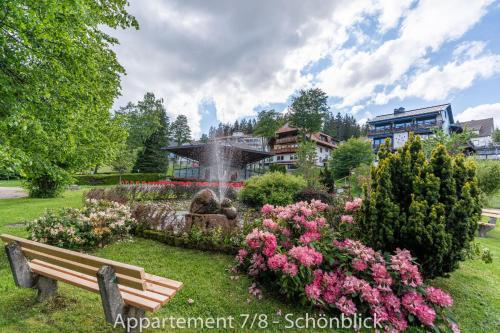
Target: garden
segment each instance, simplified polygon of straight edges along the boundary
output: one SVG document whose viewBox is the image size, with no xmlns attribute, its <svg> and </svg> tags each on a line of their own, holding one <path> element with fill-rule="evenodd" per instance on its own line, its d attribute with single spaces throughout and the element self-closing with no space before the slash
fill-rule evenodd
<svg viewBox="0 0 500 333">
<path fill-rule="evenodd" d="M 190 57 L 171 55 L 167 49 L 124 67 L 117 51 L 134 43 L 114 35 L 140 29 L 139 21 L 129 12 L 129 1 L 10 1 L 0 2 L 0 243 L 5 249 L 0 255 L 0 332 L 98 332 L 143 331 L 138 322 L 149 332 L 193 331 L 334 332 L 452 332 L 500 332 L 500 232 L 495 223 L 500 214 L 500 162 L 472 157 L 471 139 L 480 134 L 453 123 L 453 116 L 444 123 L 458 132 L 448 133 L 427 119 L 423 124 L 434 128 L 426 140 L 411 133 L 397 150 L 390 140 L 367 141 L 371 128 L 351 115 L 331 104 L 336 98 L 308 80 L 284 99 L 291 104 L 261 102 L 258 107 L 241 98 L 252 90 L 235 76 L 240 89 L 228 89 L 223 100 L 238 99 L 238 105 L 248 109 L 221 116 L 220 94 L 207 94 L 202 83 L 196 95 L 182 89 L 196 85 L 193 69 L 204 69 Z M 177 66 L 167 77 L 174 88 L 167 101 L 151 92 L 159 81 L 140 92 L 142 99 L 130 102 L 130 86 L 143 90 L 147 84 L 124 82 L 126 71 L 155 59 L 165 59 L 160 67 Z M 485 45 L 463 43 L 453 52 L 457 67 L 481 55 Z M 298 73 L 315 81 L 324 66 L 329 66 L 328 56 L 322 65 L 311 61 Z M 268 70 L 253 70 L 260 64 L 244 64 L 255 57 L 245 49 L 245 60 L 235 58 L 238 67 L 259 76 Z M 206 21 L 179 11 L 167 18 L 188 17 L 176 29 L 191 28 Z M 211 84 L 234 81 L 216 76 L 219 70 L 205 68 L 204 76 L 216 78 Z M 295 34 L 286 44 L 316 29 L 290 29 L 291 25 L 282 25 Z M 193 29 L 171 44 L 180 48 L 184 39 L 203 29 Z M 490 135 L 491 147 L 500 145 L 500 129 Z M 230 119 L 235 123 L 213 123 L 205 118 Z M 419 3 L 407 8 L 408 16 L 421 7 Z M 265 99 L 278 100 L 270 88 Z M 295 75 L 277 75 L 279 82 Z M 262 109 L 263 104 L 286 110 Z M 202 62 L 212 63 L 207 51 Z M 145 28 L 160 26 L 146 21 Z M 393 111 L 400 116 L 404 107 Z M 265 50 L 261 54 L 273 60 Z"/>
<path fill-rule="evenodd" d="M 380 163 L 375 167 L 363 198 L 331 193 L 324 187 L 311 186 L 302 176 L 276 172 L 250 178 L 243 186 L 228 187 L 227 195 L 238 209 L 238 228 L 228 233 L 217 227 L 206 231 L 195 228 L 187 229 L 182 216 L 188 209 L 193 194 L 213 184 L 179 184 L 174 182 L 128 183 L 116 186 L 87 187 L 66 191 L 61 198 L 47 199 L 21 198 L 0 200 L 2 215 L 1 232 L 24 237 L 40 242 L 144 267 L 148 272 L 182 281 L 186 287 L 154 316 L 190 317 L 235 316 L 238 324 L 243 325 L 242 314 L 259 315 L 263 323 L 269 320 L 267 331 L 280 331 L 288 327 L 287 314 L 340 318 L 358 316 L 378 318 L 382 331 L 493 332 L 499 328 L 500 304 L 496 285 L 500 276 L 495 262 L 500 254 L 498 229 L 491 231 L 486 238 L 474 238 L 481 213 L 482 191 L 477 180 L 474 161 L 449 154 L 441 147 L 436 148 L 429 160 L 423 158 L 420 141 L 417 137 L 395 154 L 383 149 L 379 152 Z M 0 326 L 7 331 L 64 332 L 68 330 L 86 332 L 90 330 L 113 331 L 112 325 L 104 325 L 99 296 L 62 283 L 58 297 L 36 304 L 31 290 L 17 288 L 13 283 L 6 255 L 1 256 L 2 296 Z M 393 166 L 418 171 L 405 173 L 390 171 Z M 400 188 L 412 183 L 421 188 L 411 189 Z M 456 222 L 447 224 L 454 216 L 459 216 Z M 173 326 L 166 326 L 163 331 L 173 330 Z"/>
</svg>

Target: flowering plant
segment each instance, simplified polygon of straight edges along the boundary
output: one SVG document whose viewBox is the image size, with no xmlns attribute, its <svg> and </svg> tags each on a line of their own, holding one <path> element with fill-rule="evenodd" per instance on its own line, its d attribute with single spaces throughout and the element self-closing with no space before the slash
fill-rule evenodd
<svg viewBox="0 0 500 333">
<path fill-rule="evenodd" d="M 109 201 L 87 200 L 83 209 L 67 208 L 56 211 L 48 210 L 43 216 L 28 223 L 27 228 L 29 232 L 29 239 L 61 247 L 73 249 L 80 248 L 91 248 L 97 246 L 102 246 L 115 240 L 128 236 L 129 232 L 135 221 L 131 216 L 130 207 Z"/>
<path fill-rule="evenodd" d="M 304 303 L 349 316 L 356 314 L 372 317 L 385 332 L 402 332 L 410 326 L 421 326 L 439 332 L 453 331 L 458 332 L 458 326 L 445 315 L 444 309 L 452 305 L 452 298 L 442 290 L 425 285 L 418 267 L 413 260 L 409 251 L 399 249 L 391 255 L 385 256 L 356 240 L 349 239 L 337 240 L 338 234 L 332 224 L 328 224 L 324 216 L 328 206 L 320 201 L 313 200 L 309 202 L 300 202 L 284 207 L 264 205 L 262 209 L 263 219 L 261 226 L 256 228 L 246 236 L 245 245 L 236 256 L 237 268 L 245 272 L 257 280 L 279 287 L 282 293 L 292 298 L 299 298 Z M 356 222 L 352 217 L 362 204 L 360 198 L 346 203 L 341 214 L 340 223 L 351 224 Z"/>
</svg>

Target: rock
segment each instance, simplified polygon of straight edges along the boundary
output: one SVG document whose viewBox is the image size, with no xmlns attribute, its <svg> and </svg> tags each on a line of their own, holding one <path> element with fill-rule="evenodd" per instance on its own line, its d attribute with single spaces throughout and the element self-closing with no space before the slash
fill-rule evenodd
<svg viewBox="0 0 500 333">
<path fill-rule="evenodd" d="M 233 206 L 229 207 L 223 207 L 221 210 L 224 215 L 229 219 L 235 219 L 237 216 L 237 211 L 235 207 Z"/>
<path fill-rule="evenodd" d="M 207 233 L 209 230 L 221 227 L 223 234 L 230 234 L 237 228 L 237 224 L 235 220 L 228 219 L 226 215 L 220 214 L 185 214 L 185 232 L 189 232 L 193 227 L 197 228 L 203 232 L 203 233 Z"/>
<path fill-rule="evenodd" d="M 221 207 L 232 207 L 233 205 L 232 201 L 228 198 L 225 198 L 221 203 Z"/>
<path fill-rule="evenodd" d="M 487 237 L 487 233 L 496 227 L 496 225 L 495 224 L 485 223 L 479 223 L 478 229 L 479 237 Z"/>
<path fill-rule="evenodd" d="M 214 191 L 207 189 L 203 189 L 194 195 L 191 203 L 190 210 L 191 213 L 200 214 L 215 214 L 220 212 L 220 204 Z"/>
</svg>

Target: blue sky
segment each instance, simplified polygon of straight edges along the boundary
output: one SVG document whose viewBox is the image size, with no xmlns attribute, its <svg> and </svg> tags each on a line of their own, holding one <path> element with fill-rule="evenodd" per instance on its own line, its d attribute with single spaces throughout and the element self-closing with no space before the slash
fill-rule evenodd
<svg viewBox="0 0 500 333">
<path fill-rule="evenodd" d="M 130 12 L 139 20 L 142 29 L 112 32 L 122 42 L 115 50 L 127 73 L 122 82 L 122 95 L 115 103 L 115 107 L 140 99 L 148 90 L 165 99 L 168 113 L 173 117 L 182 114 L 187 115 L 195 138 L 220 121 L 233 122 L 237 119 L 255 116 L 259 110 L 271 108 L 281 111 L 286 109 L 292 95 L 300 89 L 318 87 L 328 93 L 331 110 L 352 113 L 360 122 L 400 106 L 409 109 L 450 102 L 456 119 L 463 120 L 493 117 L 500 127 L 500 2 L 491 0 L 364 0 L 310 1 L 288 0 L 237 2 L 226 0 L 152 0 L 145 2 L 131 0 Z"/>
</svg>

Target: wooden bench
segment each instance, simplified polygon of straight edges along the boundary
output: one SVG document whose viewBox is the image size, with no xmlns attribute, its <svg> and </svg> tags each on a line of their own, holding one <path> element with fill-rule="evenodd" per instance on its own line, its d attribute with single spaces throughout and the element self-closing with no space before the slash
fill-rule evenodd
<svg viewBox="0 0 500 333">
<path fill-rule="evenodd" d="M 478 232 L 480 237 L 486 237 L 486 234 L 490 231 L 496 227 L 496 221 L 498 220 L 496 219 L 500 217 L 500 212 L 499 210 L 491 209 L 483 209 L 482 211 L 482 215 L 488 217 L 489 217 L 489 219 L 488 223 L 480 223 L 478 228 Z"/>
<path fill-rule="evenodd" d="M 96 293 L 100 294 L 106 320 L 116 326 L 117 322 L 128 324 L 134 321 L 140 321 L 145 315 L 145 311 L 155 312 L 172 298 L 182 287 L 183 283 L 146 273 L 142 267 L 130 265 L 52 246 L 9 235 L 3 234 L 0 237 L 6 244 L 5 248 L 16 286 L 27 288 L 34 288 L 38 290 L 37 300 L 41 301 L 53 296 L 57 293 L 57 280 Z M 135 327 L 125 326 L 126 332 L 133 332 Z"/>
</svg>

